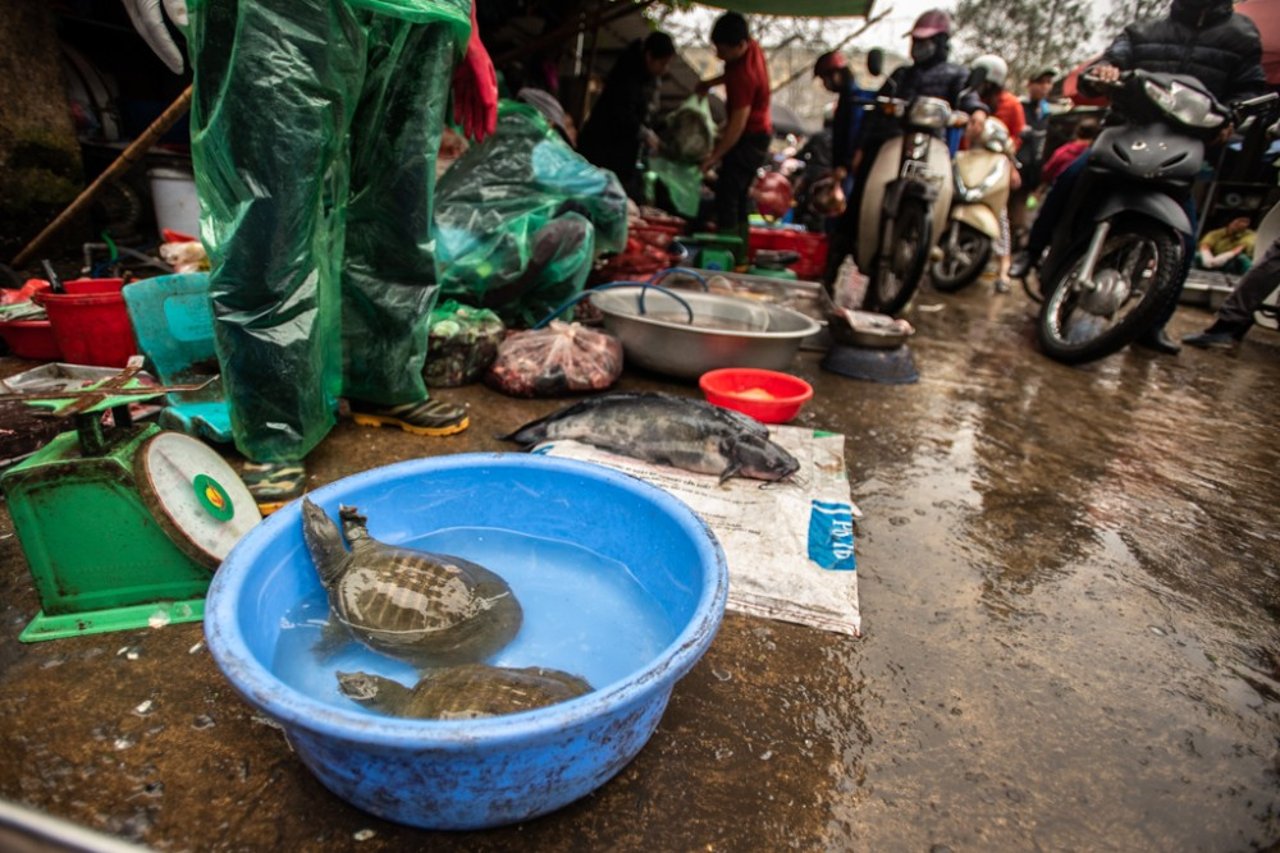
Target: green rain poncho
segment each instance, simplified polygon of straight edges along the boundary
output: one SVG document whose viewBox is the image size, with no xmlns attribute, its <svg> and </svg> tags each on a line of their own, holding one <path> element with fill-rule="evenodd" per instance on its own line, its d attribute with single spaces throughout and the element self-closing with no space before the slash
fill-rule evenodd
<svg viewBox="0 0 1280 853">
<path fill-rule="evenodd" d="M 202 210 L 202 238 L 210 254 L 216 343 L 238 448 L 256 462 L 300 460 L 333 426 L 336 396 L 345 395 L 384 405 L 422 400 L 428 317 L 437 293 L 431 231 L 435 161 L 450 94 L 453 66 L 470 32 L 469 3 L 464 0 L 196 0 L 188 36 L 195 76 L 192 115 L 192 149 Z"/>
<path fill-rule="evenodd" d="M 510 325 L 531 325 L 543 319 L 551 309 L 582 290 L 597 251 L 618 251 L 625 245 L 627 230 L 627 197 L 614 173 L 594 166 L 573 150 L 533 107 L 504 100 L 500 106 L 497 132 L 459 159 L 441 178 L 436 209 L 436 235 L 441 287 L 446 298 L 491 309 Z"/>
</svg>

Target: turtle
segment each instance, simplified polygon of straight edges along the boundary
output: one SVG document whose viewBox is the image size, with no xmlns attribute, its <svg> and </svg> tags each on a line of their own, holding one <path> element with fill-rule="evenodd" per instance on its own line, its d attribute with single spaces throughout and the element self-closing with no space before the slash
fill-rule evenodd
<svg viewBox="0 0 1280 853">
<path fill-rule="evenodd" d="M 341 531 L 323 509 L 305 497 L 302 506 L 304 540 L 327 594 L 334 620 L 370 648 L 421 667 L 479 662 L 506 646 L 519 631 L 523 618 L 523 610 L 506 580 L 488 569 L 460 557 L 390 546 L 371 537 L 366 526 L 367 519 L 354 507 L 340 506 Z M 329 635 L 321 645 L 332 645 L 334 637 Z"/>
<path fill-rule="evenodd" d="M 584 679 L 562 671 L 533 666 L 522 668 L 499 667 L 485 664 L 465 664 L 428 671 L 412 688 L 389 678 L 363 672 L 336 673 L 340 692 L 357 703 L 394 717 L 449 720 L 491 717 L 531 710 L 565 701 L 590 692 L 592 688 Z"/>
</svg>

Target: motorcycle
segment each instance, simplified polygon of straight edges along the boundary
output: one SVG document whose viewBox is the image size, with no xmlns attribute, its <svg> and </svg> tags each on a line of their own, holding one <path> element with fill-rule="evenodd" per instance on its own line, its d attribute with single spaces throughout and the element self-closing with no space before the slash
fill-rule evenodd
<svg viewBox="0 0 1280 853">
<path fill-rule="evenodd" d="M 945 292 L 959 291 L 976 280 L 986 267 L 995 241 L 1000 237 L 999 215 L 1006 207 L 1011 190 L 1012 142 L 1008 129 L 999 119 L 988 118 L 970 148 L 957 153 L 954 159 L 954 186 L 955 198 L 941 243 L 943 255 L 930 268 L 930 279 L 935 289 Z"/>
<path fill-rule="evenodd" d="M 854 256 L 858 266 L 869 276 L 865 310 L 896 315 L 908 304 L 922 280 L 936 236 L 942 233 L 951 204 L 950 155 L 946 143 L 933 132 L 946 128 L 964 114 L 953 112 L 947 100 L 922 95 L 909 100 L 878 95 L 872 106 L 900 121 L 903 134 L 882 144 L 867 176 L 859 210 L 858 233 Z"/>
<path fill-rule="evenodd" d="M 1110 94 L 1112 103 L 1106 126 L 1088 151 L 1087 167 L 1074 188 L 1043 265 L 1040 278 L 1043 300 L 1036 327 L 1041 350 L 1059 362 L 1075 365 L 1108 356 L 1155 329 L 1178 294 L 1184 267 L 1184 235 L 1189 240 L 1193 229 L 1185 207 L 1194 180 L 1204 164 L 1206 143 L 1220 134 L 1238 114 L 1220 104 L 1196 78 L 1135 70 L 1124 72 L 1114 82 L 1085 79 Z M 1276 98 L 1270 94 L 1239 105 L 1240 112 Z"/>
</svg>

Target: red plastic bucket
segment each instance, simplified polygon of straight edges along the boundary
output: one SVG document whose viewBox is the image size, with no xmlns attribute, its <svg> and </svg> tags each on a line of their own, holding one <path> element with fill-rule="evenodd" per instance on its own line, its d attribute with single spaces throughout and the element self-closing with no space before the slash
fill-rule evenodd
<svg viewBox="0 0 1280 853">
<path fill-rule="evenodd" d="M 66 293 L 41 292 L 34 295 L 32 299 L 45 308 L 64 361 L 75 364 L 115 367 L 125 367 L 129 357 L 137 353 L 138 349 L 121 290 L 124 281 L 120 279 L 80 279 L 65 282 Z"/>
<path fill-rule="evenodd" d="M 0 322 L 0 333 L 14 356 L 37 361 L 61 361 L 62 354 L 52 330 L 51 324 L 46 320 L 17 320 Z"/>
</svg>

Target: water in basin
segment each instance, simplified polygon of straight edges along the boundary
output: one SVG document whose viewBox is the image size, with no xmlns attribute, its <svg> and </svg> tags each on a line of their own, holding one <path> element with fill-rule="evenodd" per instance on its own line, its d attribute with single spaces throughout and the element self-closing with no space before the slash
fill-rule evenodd
<svg viewBox="0 0 1280 853">
<path fill-rule="evenodd" d="M 396 544 L 464 557 L 496 571 L 509 583 L 525 611 L 522 626 L 514 641 L 486 662 L 509 667 L 539 666 L 557 669 L 585 678 L 594 688 L 601 688 L 642 668 L 657 656 L 678 634 L 666 613 L 624 564 L 571 543 L 495 528 L 454 527 Z M 375 652 L 354 641 L 322 659 L 314 650 L 330 612 L 325 592 L 319 589 L 287 609 L 271 666 L 275 675 L 293 688 L 329 705 L 375 714 L 338 693 L 335 673 L 361 670 L 382 675 L 412 686 L 420 677 L 412 665 Z"/>
</svg>

